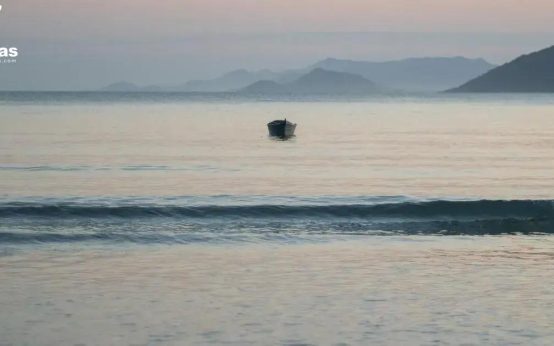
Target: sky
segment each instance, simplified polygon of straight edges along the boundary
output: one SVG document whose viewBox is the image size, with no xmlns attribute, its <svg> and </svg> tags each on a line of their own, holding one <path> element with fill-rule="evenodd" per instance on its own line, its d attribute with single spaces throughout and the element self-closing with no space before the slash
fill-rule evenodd
<svg viewBox="0 0 554 346">
<path fill-rule="evenodd" d="M 15 64 L 0 64 L 0 90 L 74 90 L 93 89 L 121 80 L 143 84 L 181 84 L 191 79 L 210 78 L 237 68 L 256 69 L 268 68 L 278 70 L 303 67 L 328 57 L 375 61 L 426 56 L 452 56 L 481 57 L 493 63 L 504 63 L 522 54 L 554 45 L 554 0 L 248 0 L 0 0 L 0 47 L 17 47 L 20 53 Z"/>
</svg>

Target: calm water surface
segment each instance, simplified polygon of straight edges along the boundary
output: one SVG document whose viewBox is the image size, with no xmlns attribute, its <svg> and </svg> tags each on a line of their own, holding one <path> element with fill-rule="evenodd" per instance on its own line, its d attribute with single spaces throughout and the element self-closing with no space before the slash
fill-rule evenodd
<svg viewBox="0 0 554 346">
<path fill-rule="evenodd" d="M 0 119 L 0 190 L 9 196 L 125 195 L 208 195 L 229 194 L 252 195 L 397 195 L 506 198 L 551 198 L 549 189 L 553 186 L 554 152 L 554 97 L 518 96 L 519 100 L 500 96 L 490 99 L 439 98 L 393 99 L 347 102 L 188 102 L 52 102 L 38 101 L 4 102 Z M 284 142 L 268 140 L 266 122 L 285 116 L 298 123 L 297 138 Z"/>
<path fill-rule="evenodd" d="M 300 100 L 251 100 L 193 95 L 2 94 L 0 103 L 0 345 L 151 344 L 311 344 L 334 345 L 397 344 L 546 345 L 554 343 L 554 246 L 554 97 L 545 95 L 436 96 L 334 101 Z M 265 123 L 284 116 L 298 124 L 297 136 L 287 142 L 267 138 Z"/>
</svg>

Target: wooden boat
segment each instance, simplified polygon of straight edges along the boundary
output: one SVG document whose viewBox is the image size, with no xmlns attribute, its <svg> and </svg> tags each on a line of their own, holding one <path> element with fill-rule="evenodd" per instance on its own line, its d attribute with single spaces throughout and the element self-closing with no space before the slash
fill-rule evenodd
<svg viewBox="0 0 554 346">
<path fill-rule="evenodd" d="M 285 120 L 275 120 L 267 124 L 270 136 L 274 137 L 278 137 L 283 139 L 293 137 L 296 126 L 297 125 Z"/>
</svg>

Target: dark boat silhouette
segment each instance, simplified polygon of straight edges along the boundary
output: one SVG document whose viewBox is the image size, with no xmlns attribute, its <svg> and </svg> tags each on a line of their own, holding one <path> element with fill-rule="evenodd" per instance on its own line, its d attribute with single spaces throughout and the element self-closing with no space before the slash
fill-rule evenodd
<svg viewBox="0 0 554 346">
<path fill-rule="evenodd" d="M 294 136 L 294 132 L 297 125 L 285 120 L 275 120 L 267 124 L 270 136 L 274 137 L 278 137 L 283 139 L 288 138 Z"/>
</svg>

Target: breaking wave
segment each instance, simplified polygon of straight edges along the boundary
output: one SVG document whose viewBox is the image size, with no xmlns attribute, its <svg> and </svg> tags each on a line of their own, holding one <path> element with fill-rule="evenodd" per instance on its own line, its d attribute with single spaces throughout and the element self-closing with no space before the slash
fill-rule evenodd
<svg viewBox="0 0 554 346">
<path fill-rule="evenodd" d="M 190 206 L 168 205 L 123 205 L 119 206 L 71 204 L 50 204 L 17 202 L 0 204 L 0 217 L 32 217 L 65 218 L 77 217 L 88 218 L 102 218 L 106 217 L 129 218 L 173 217 L 178 218 L 289 218 L 380 218 L 384 217 L 407 218 L 480 218 L 484 217 L 505 218 L 523 217 L 538 218 L 554 218 L 554 201 L 540 200 L 519 200 L 507 201 L 497 200 L 455 201 L 439 200 L 437 201 L 361 204 L 299 205 L 278 205 L 274 204 L 258 205 L 204 205 Z"/>
<path fill-rule="evenodd" d="M 160 243 L 176 243 L 283 240 L 288 241 L 325 239 L 329 237 L 393 235 L 478 235 L 554 233 L 554 201 L 548 200 L 417 200 L 406 198 L 371 198 L 345 199 L 303 199 L 285 200 L 277 198 L 270 201 L 266 199 L 237 200 L 231 198 L 222 203 L 220 199 L 207 199 L 202 201 L 174 200 L 155 203 L 134 200 L 123 203 L 116 201 L 105 202 L 81 201 L 0 202 L 0 243 L 119 242 Z"/>
</svg>

